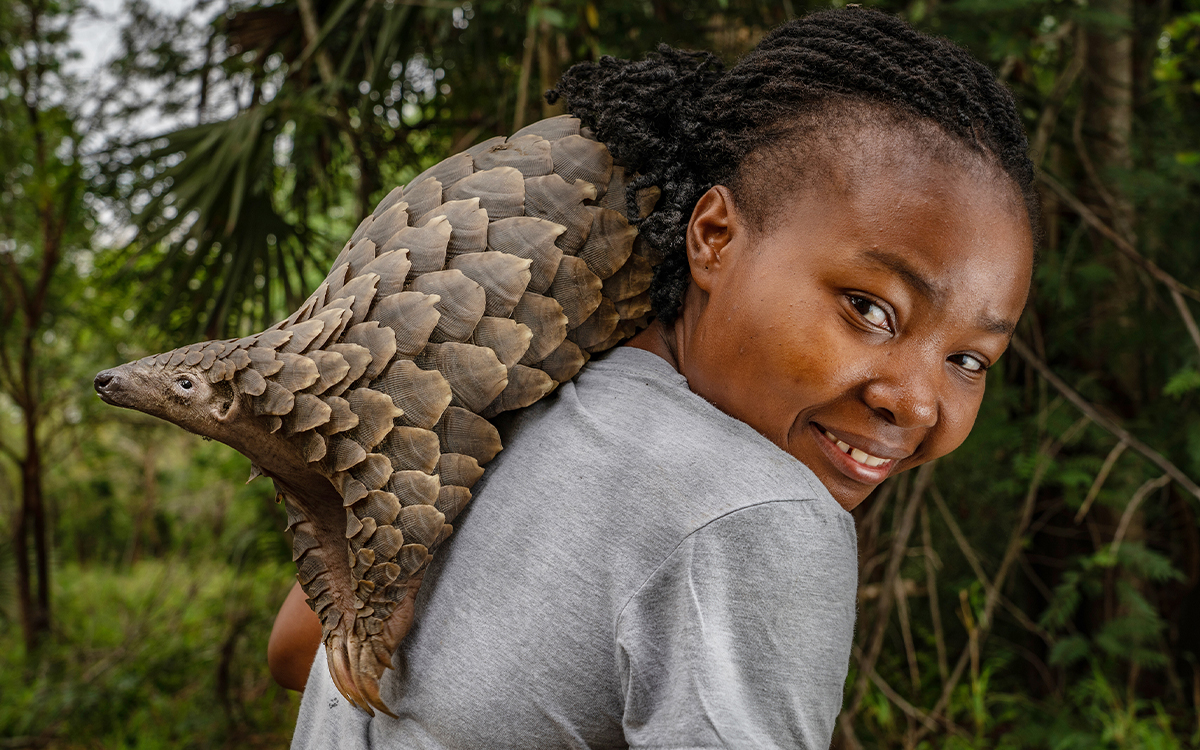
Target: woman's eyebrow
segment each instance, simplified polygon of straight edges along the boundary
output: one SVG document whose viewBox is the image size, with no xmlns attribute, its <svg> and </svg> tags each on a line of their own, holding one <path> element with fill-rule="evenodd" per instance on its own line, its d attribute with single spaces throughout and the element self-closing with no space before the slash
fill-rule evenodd
<svg viewBox="0 0 1200 750">
<path fill-rule="evenodd" d="M 944 291 L 936 284 L 925 276 L 902 256 L 875 248 L 870 248 L 859 253 L 862 257 L 895 273 L 914 291 L 932 304 L 938 304 L 945 296 Z"/>
<path fill-rule="evenodd" d="M 1016 322 L 1010 320 L 994 317 L 985 313 L 980 315 L 977 322 L 977 327 L 988 333 L 1003 335 L 1011 337 L 1015 330 L 1016 326 Z"/>
<path fill-rule="evenodd" d="M 940 286 L 925 276 L 903 256 L 875 248 L 862 250 L 860 256 L 865 259 L 895 273 L 916 293 L 930 303 L 936 305 L 945 299 L 946 293 Z M 1011 337 L 1016 327 L 1017 322 L 982 313 L 977 320 L 976 326 L 984 332 Z"/>
</svg>

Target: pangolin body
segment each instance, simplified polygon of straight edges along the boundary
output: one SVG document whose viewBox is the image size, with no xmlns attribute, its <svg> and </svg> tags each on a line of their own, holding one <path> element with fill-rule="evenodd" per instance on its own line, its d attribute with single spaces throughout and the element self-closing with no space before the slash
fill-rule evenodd
<svg viewBox="0 0 1200 750">
<path fill-rule="evenodd" d="M 576 119 L 565 115 L 533 124 L 508 138 L 496 137 L 441 162 L 388 195 L 358 227 L 321 285 L 293 314 L 265 331 L 242 339 L 200 342 L 99 373 L 95 388 L 108 403 L 143 411 L 230 445 L 251 459 L 255 471 L 273 479 L 286 510 L 300 582 L 321 622 L 332 678 L 344 697 L 367 712 L 390 712 L 379 696 L 379 680 L 411 623 L 413 600 L 431 555 L 447 536 L 487 463 L 503 446 L 488 417 L 531 404 L 577 373 L 589 354 L 614 346 L 648 323 L 652 254 L 626 218 L 628 175 Z M 644 217 L 658 194 L 651 187 L 630 201 Z"/>
</svg>

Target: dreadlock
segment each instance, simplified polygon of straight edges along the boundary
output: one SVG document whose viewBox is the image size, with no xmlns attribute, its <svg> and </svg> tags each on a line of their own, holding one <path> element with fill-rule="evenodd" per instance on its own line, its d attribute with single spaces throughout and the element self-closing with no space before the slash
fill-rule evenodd
<svg viewBox="0 0 1200 750">
<path fill-rule="evenodd" d="M 816 13 L 774 29 L 729 72 L 712 53 L 683 51 L 662 45 L 643 61 L 629 61 L 608 57 L 571 67 L 546 98 L 552 103 L 564 97 L 570 111 L 590 126 L 619 162 L 639 174 L 629 190 L 629 213 L 634 216 L 637 189 L 657 185 L 663 192 L 653 212 L 639 224 L 640 233 L 662 256 L 650 292 L 654 313 L 668 324 L 677 315 L 690 279 L 684 234 L 698 199 L 716 183 L 729 186 L 740 209 L 749 205 L 751 222 L 765 214 L 755 203 L 771 199 L 770 191 L 752 190 L 755 181 L 742 172 L 754 154 L 828 126 L 829 115 L 855 107 L 887 111 L 895 121 L 914 125 L 931 122 L 947 137 L 997 165 L 1018 187 L 1036 232 L 1038 205 L 1025 133 L 1012 96 L 987 68 L 949 41 L 918 32 L 898 18 L 871 9 L 849 8 Z"/>
</svg>

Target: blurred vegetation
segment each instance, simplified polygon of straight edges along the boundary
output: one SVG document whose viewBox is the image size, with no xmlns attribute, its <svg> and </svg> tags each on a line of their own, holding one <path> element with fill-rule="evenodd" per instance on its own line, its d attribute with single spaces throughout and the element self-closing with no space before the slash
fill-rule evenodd
<svg viewBox="0 0 1200 750">
<path fill-rule="evenodd" d="M 110 68 L 85 80 L 65 70 L 68 23 L 91 12 L 81 0 L 0 1 L 0 747 L 283 747 L 289 738 L 299 700 L 269 681 L 265 639 L 292 578 L 282 519 L 266 483 L 241 484 L 249 463 L 228 449 L 128 412 L 102 407 L 89 381 L 103 367 L 207 336 L 249 332 L 291 310 L 317 280 L 361 216 L 394 185 L 450 153 L 554 112 L 539 96 L 570 63 L 604 54 L 639 56 L 660 42 L 715 50 L 732 61 L 775 24 L 819 6 L 793 1 L 385 0 L 199 1 L 174 16 L 136 0 L 124 10 L 120 55 Z M 1046 221 L 1034 295 L 1009 356 L 991 371 L 988 396 L 970 441 L 937 465 L 887 483 L 857 511 L 861 558 L 860 613 L 838 748 L 1179 748 L 1200 746 L 1200 526 L 1194 477 L 1200 477 L 1200 333 L 1193 319 L 1200 281 L 1200 13 L 1198 0 L 889 0 L 876 4 L 966 46 L 1000 73 L 1019 99 L 1042 176 Z"/>
</svg>

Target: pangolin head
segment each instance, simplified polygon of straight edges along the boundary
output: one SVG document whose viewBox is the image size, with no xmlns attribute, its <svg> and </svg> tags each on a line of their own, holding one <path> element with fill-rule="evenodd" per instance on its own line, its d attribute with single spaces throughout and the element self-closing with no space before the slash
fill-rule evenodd
<svg viewBox="0 0 1200 750">
<path fill-rule="evenodd" d="M 94 379 L 95 390 L 106 403 L 139 411 L 168 421 L 196 434 L 216 439 L 222 431 L 220 427 L 241 415 L 240 405 L 241 395 L 232 381 L 223 379 L 210 379 L 210 371 L 180 361 L 175 365 L 168 364 L 175 352 L 168 352 L 164 363 L 156 364 L 157 357 L 148 357 L 100 372 Z"/>
<path fill-rule="evenodd" d="M 330 321 L 303 322 L 285 330 L 274 329 L 239 340 L 203 342 L 133 361 L 97 374 L 93 385 L 104 402 L 159 417 L 194 433 L 226 443 L 251 459 L 256 473 L 271 477 L 286 507 L 298 577 L 320 619 L 332 677 L 344 696 L 366 711 L 390 712 L 379 695 L 379 679 L 412 621 L 412 603 L 432 547 L 450 530 L 443 513 L 434 507 L 440 488 L 437 478 L 424 471 L 394 471 L 390 458 L 372 449 L 387 449 L 386 439 L 424 442 L 424 453 L 437 456 L 438 437 L 429 430 L 393 425 L 403 413 L 387 393 L 368 387 L 373 379 L 385 390 L 398 379 L 410 383 L 421 374 L 407 359 L 386 370 L 373 362 L 392 360 L 395 344 L 375 358 L 372 338 L 384 331 L 374 322 L 365 323 L 325 351 L 309 350 L 328 325 L 340 331 L 351 318 L 349 308 L 337 308 Z M 449 402 L 447 386 L 439 401 Z"/>
</svg>

